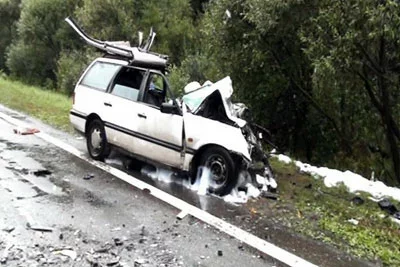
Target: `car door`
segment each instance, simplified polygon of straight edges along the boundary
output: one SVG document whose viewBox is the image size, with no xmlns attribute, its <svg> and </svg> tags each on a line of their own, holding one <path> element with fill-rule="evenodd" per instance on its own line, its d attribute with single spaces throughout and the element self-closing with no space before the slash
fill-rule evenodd
<svg viewBox="0 0 400 267">
<path fill-rule="evenodd" d="M 105 122 L 106 133 L 108 138 L 108 142 L 112 144 L 120 147 L 132 153 L 139 154 L 136 148 L 136 140 L 137 138 L 140 108 L 141 104 L 137 102 L 139 98 L 140 92 L 144 86 L 144 82 L 145 70 L 126 66 L 124 66 L 115 77 L 113 82 L 110 88 L 110 92 L 107 97 L 106 103 L 108 108 L 107 115 L 107 119 Z"/>
<path fill-rule="evenodd" d="M 165 102 L 171 101 L 167 88 L 167 83 L 164 76 L 160 73 L 156 72 L 150 72 L 146 84 L 138 116 L 139 120 L 138 125 L 138 130 L 140 137 L 136 145 L 138 150 L 146 157 L 165 164 L 175 167 L 182 167 L 183 161 L 181 153 L 182 151 L 183 119 L 182 115 L 162 113 L 160 109 L 161 104 Z"/>
</svg>

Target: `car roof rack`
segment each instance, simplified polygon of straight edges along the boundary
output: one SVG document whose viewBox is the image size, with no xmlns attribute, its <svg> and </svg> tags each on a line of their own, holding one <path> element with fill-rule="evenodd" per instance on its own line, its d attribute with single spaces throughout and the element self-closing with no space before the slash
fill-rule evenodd
<svg viewBox="0 0 400 267">
<path fill-rule="evenodd" d="M 145 44 L 145 49 L 138 47 L 132 47 L 129 45 L 123 44 L 123 42 L 116 42 L 104 41 L 98 40 L 87 35 L 77 23 L 71 18 L 67 17 L 65 20 L 79 35 L 86 43 L 111 55 L 116 55 L 128 60 L 130 63 L 130 65 L 147 68 L 155 69 L 164 71 L 168 65 L 168 56 L 155 53 L 148 51 L 151 46 L 156 34 L 151 31 L 149 38 L 148 37 L 149 42 Z"/>
</svg>

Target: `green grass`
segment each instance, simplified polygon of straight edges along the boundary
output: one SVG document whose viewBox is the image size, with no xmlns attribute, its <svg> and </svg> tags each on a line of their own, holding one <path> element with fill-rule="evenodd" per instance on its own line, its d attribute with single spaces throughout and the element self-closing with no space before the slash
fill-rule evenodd
<svg viewBox="0 0 400 267">
<path fill-rule="evenodd" d="M 10 80 L 0 77 L 0 103 L 10 108 L 26 113 L 60 129 L 64 130 L 71 131 L 69 120 L 69 111 L 72 105 L 72 100 L 65 95 L 49 90 L 44 90 L 38 87 L 29 86 L 20 82 Z"/>
<path fill-rule="evenodd" d="M 390 220 L 390 217 L 380 210 L 377 204 L 368 199 L 368 194 L 364 193 L 359 195 L 366 201 L 361 205 L 355 205 L 351 201 L 355 194 L 349 193 L 344 185 L 332 188 L 325 187 L 323 181 L 299 172 L 294 164 L 285 164 L 272 158 L 271 164 L 278 177 L 278 181 L 280 200 L 283 203 L 292 205 L 292 212 L 284 215 L 295 231 L 333 245 L 356 256 L 372 260 L 380 259 L 384 266 L 400 266 L 400 226 Z M 359 221 L 358 225 L 351 224 L 348 219 L 355 219 Z M 398 202 L 392 202 L 398 207 Z M 385 217 L 381 218 L 383 213 Z"/>
</svg>

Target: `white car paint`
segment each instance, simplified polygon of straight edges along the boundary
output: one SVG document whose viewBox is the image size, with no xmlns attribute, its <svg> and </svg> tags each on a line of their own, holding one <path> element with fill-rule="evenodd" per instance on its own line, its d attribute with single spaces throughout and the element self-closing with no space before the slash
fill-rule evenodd
<svg viewBox="0 0 400 267">
<path fill-rule="evenodd" d="M 105 124 L 106 135 L 109 143 L 122 148 L 132 153 L 170 166 L 179 168 L 185 171 L 189 171 L 191 162 L 196 151 L 207 145 L 218 145 L 231 152 L 241 155 L 251 162 L 248 145 L 241 131 L 240 125 L 244 126 L 246 122 L 232 115 L 229 105 L 229 99 L 233 91 L 232 82 L 228 77 L 216 83 L 207 85 L 203 99 L 216 90 L 220 91 L 223 98 L 224 107 L 228 116 L 238 126 L 233 126 L 199 116 L 187 111 L 184 103 L 182 107 L 183 115 L 161 113 L 160 109 L 141 102 L 137 102 L 125 99 L 81 84 L 83 78 L 94 64 L 102 62 L 124 66 L 129 65 L 126 61 L 107 58 L 98 58 L 90 65 L 79 80 L 75 89 L 75 101 L 71 110 L 70 121 L 77 130 L 85 132 L 85 118 L 91 114 L 96 114 Z M 147 137 L 159 140 L 159 142 L 150 142 Z M 130 135 L 125 132 L 134 132 L 135 136 Z M 185 133 L 185 140 L 183 140 L 183 129 Z M 119 130 L 121 127 L 124 131 Z"/>
</svg>

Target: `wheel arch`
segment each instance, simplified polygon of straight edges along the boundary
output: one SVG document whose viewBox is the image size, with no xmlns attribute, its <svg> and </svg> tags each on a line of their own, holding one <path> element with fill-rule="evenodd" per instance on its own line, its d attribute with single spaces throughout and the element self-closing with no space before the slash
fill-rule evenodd
<svg viewBox="0 0 400 267">
<path fill-rule="evenodd" d="M 88 127 L 93 120 L 97 119 L 101 121 L 102 121 L 100 117 L 100 115 L 99 117 L 96 113 L 92 113 L 88 116 L 87 117 L 85 125 L 85 135 L 87 132 Z"/>
<path fill-rule="evenodd" d="M 243 161 L 243 157 L 237 153 L 230 150 L 229 150 L 223 146 L 216 144 L 210 143 L 212 144 L 206 144 L 200 147 L 196 152 L 190 164 L 190 167 L 189 172 L 191 177 L 193 178 L 197 177 L 195 172 L 197 168 L 202 154 L 208 149 L 212 147 L 218 147 L 223 149 L 227 151 L 232 158 L 235 164 L 239 164 Z"/>
</svg>

